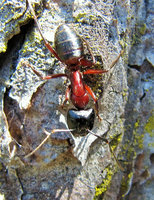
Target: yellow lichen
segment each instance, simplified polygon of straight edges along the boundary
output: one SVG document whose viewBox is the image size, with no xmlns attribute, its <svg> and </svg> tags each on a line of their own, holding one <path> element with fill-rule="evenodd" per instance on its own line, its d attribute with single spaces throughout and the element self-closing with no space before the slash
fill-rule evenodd
<svg viewBox="0 0 154 200">
<path fill-rule="evenodd" d="M 76 21 L 78 22 L 82 22 L 84 17 L 86 16 L 86 13 L 79 13 L 75 18 Z"/>
<path fill-rule="evenodd" d="M 124 176 L 121 183 L 121 190 L 123 198 L 125 196 L 126 196 L 130 189 L 132 181 L 133 176 L 133 172 L 131 172 L 126 176 L 128 177 Z"/>
<path fill-rule="evenodd" d="M 100 185 L 96 187 L 95 195 L 93 200 L 95 200 L 100 199 L 100 198 L 107 189 L 109 186 L 111 182 L 113 174 L 114 174 L 113 169 L 112 170 L 110 166 L 107 168 L 103 170 L 106 171 L 106 177 L 105 177 Z"/>
<path fill-rule="evenodd" d="M 97 19 L 96 16 L 92 15 L 89 15 L 90 20 L 95 21 Z"/>
<path fill-rule="evenodd" d="M 145 126 L 144 131 L 145 132 L 150 133 L 148 134 L 152 137 L 154 137 L 154 115 L 152 115 L 148 120 Z"/>
<path fill-rule="evenodd" d="M 139 29 L 139 33 L 142 35 L 144 35 L 146 31 L 146 24 L 142 24 Z"/>
<path fill-rule="evenodd" d="M 144 24 L 140 23 L 138 24 L 136 24 L 135 27 L 135 32 L 132 36 L 132 45 L 135 45 L 140 43 L 141 42 L 141 38 L 146 32 L 146 24 L 142 23 Z"/>
</svg>

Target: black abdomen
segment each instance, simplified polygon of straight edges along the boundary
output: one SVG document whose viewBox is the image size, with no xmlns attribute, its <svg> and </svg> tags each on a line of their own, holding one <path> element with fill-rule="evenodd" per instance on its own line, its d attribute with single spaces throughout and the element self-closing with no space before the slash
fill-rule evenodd
<svg viewBox="0 0 154 200">
<path fill-rule="evenodd" d="M 67 64 L 67 65 L 75 64 L 79 61 L 77 60 L 82 57 L 83 53 L 83 46 L 81 38 L 77 35 L 75 31 L 67 25 L 65 24 L 63 24 L 59 26 L 58 27 L 55 34 L 55 49 L 57 53 L 61 60 Z"/>
<path fill-rule="evenodd" d="M 94 109 L 81 110 L 71 109 L 70 109 L 67 114 L 67 120 L 68 128 L 70 129 L 74 129 L 71 132 L 74 134 L 72 135 L 80 136 L 78 135 L 83 136 L 89 133 L 89 131 L 87 129 L 91 130 L 92 129 L 94 124 L 95 114 Z"/>
</svg>

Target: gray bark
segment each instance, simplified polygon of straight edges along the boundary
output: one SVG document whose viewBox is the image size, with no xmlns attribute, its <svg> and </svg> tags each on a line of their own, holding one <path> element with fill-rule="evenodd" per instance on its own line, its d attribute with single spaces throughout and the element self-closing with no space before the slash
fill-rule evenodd
<svg viewBox="0 0 154 200">
<path fill-rule="evenodd" d="M 123 48 L 124 53 L 114 67 L 107 73 L 100 76 L 94 76 L 85 80 L 99 98 L 99 110 L 102 122 L 96 116 L 93 132 L 108 139 L 119 161 L 125 170 L 120 170 L 111 153 L 107 144 L 103 141 L 89 133 L 85 136 L 74 137 L 70 132 L 59 132 L 52 134 L 48 140 L 31 156 L 25 157 L 42 142 L 46 136 L 44 129 L 50 132 L 54 129 L 67 129 L 66 117 L 68 109 L 74 107 L 70 101 L 62 110 L 61 105 L 65 97 L 65 91 L 68 83 L 65 78 L 52 79 L 48 81 L 43 81 L 29 68 L 22 63 L 27 62 L 32 65 L 43 74 L 54 73 L 64 73 L 67 68 L 54 58 L 46 48 L 36 26 L 32 21 L 33 17 L 25 1 L 14 0 L 10 1 L 0 1 L 0 16 L 1 20 L 0 27 L 1 46 L 0 51 L 0 97 L 1 101 L 0 124 L 1 147 L 0 170 L 0 186 L 1 197 L 8 200 L 17 199 L 27 200 L 34 199 L 62 199 L 94 199 L 139 199 L 152 200 L 153 194 L 154 159 L 153 118 L 153 101 L 154 97 L 153 86 L 154 65 L 153 50 L 153 5 L 151 0 L 147 1 L 110 1 L 88 0 L 82 1 L 78 0 L 74 1 L 33 1 L 40 26 L 45 38 L 53 45 L 55 30 L 59 24 L 68 23 L 77 31 L 79 35 L 87 40 L 99 65 L 94 68 L 107 69 Z M 90 101 L 87 107 L 94 107 L 94 102 Z"/>
</svg>

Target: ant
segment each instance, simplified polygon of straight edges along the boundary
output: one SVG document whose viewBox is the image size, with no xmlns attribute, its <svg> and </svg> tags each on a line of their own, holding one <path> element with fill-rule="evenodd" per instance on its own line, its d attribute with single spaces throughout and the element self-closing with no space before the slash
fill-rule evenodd
<svg viewBox="0 0 154 200">
<path fill-rule="evenodd" d="M 90 87 L 83 82 L 83 76 L 87 74 L 102 74 L 107 72 L 116 64 L 120 57 L 123 52 L 122 50 L 117 58 L 113 61 L 109 69 L 109 70 L 88 69 L 81 73 L 80 66 L 89 67 L 95 66 L 95 59 L 93 55 L 87 42 L 76 33 L 69 25 L 63 24 L 58 26 L 55 34 L 55 38 L 54 42 L 55 46 L 55 49 L 51 47 L 51 46 L 44 37 L 43 35 L 33 8 L 29 0 L 27 0 L 29 6 L 32 13 L 39 32 L 43 40 L 45 45 L 50 52 L 61 62 L 66 65 L 69 72 L 68 74 L 61 73 L 59 74 L 51 74 L 47 76 L 44 76 L 32 66 L 28 62 L 26 65 L 32 69 L 34 73 L 38 76 L 43 80 L 48 80 L 54 78 L 65 77 L 69 79 L 71 83 L 66 90 L 65 97 L 65 101 L 64 99 L 63 106 L 70 99 L 77 110 L 73 109 L 69 109 L 67 117 L 68 125 L 69 129 L 67 130 L 59 129 L 55 129 L 50 132 L 53 133 L 63 131 L 74 131 L 74 129 L 79 129 L 83 127 L 87 129 L 88 132 L 92 134 L 106 142 L 109 146 L 111 152 L 114 156 L 118 164 L 118 162 L 111 148 L 109 141 L 97 135 L 90 131 L 93 127 L 94 121 L 95 116 L 94 109 L 85 110 L 85 108 L 89 102 L 89 97 L 91 96 L 95 104 L 96 114 L 101 121 L 98 109 L 98 101 L 94 93 Z M 44 144 L 51 134 L 44 130 L 47 136 L 41 143 L 37 148 L 27 155 L 26 154 L 25 159 L 33 154 Z M 85 43 L 90 54 L 93 61 L 88 60 L 84 58 L 84 48 L 83 43 Z M 85 122 L 86 119 L 86 124 Z"/>
<path fill-rule="evenodd" d="M 69 25 L 63 24 L 58 26 L 55 34 L 55 38 L 54 42 L 55 46 L 55 51 L 44 37 L 42 33 L 33 8 L 29 0 L 27 0 L 29 6 L 34 18 L 34 20 L 38 28 L 38 30 L 43 40 L 45 45 L 52 54 L 61 62 L 66 65 L 67 68 L 69 72 L 68 74 L 61 73 L 59 74 L 51 74 L 47 76 L 44 76 L 32 66 L 31 65 L 27 63 L 26 65 L 32 69 L 34 73 L 38 76 L 43 80 L 47 80 L 55 78 L 64 77 L 65 77 L 70 80 L 71 83 L 66 90 L 65 97 L 65 99 L 62 106 L 63 107 L 66 102 L 70 100 L 71 100 L 73 104 L 76 108 L 78 111 L 83 110 L 85 110 L 85 108 L 89 102 L 89 97 L 91 96 L 95 104 L 95 105 L 96 114 L 101 121 L 101 117 L 99 116 L 98 105 L 98 100 L 95 95 L 91 88 L 86 84 L 83 81 L 83 76 L 87 74 L 100 74 L 108 72 L 111 69 L 119 59 L 122 53 L 122 50 L 116 59 L 112 63 L 109 69 L 109 70 L 89 69 L 81 73 L 80 68 L 80 66 L 91 67 L 95 65 L 95 59 L 93 55 L 87 42 L 76 33 Z M 92 63 L 91 61 L 84 58 L 84 49 L 83 42 L 86 43 L 87 48 L 92 58 Z"/>
</svg>

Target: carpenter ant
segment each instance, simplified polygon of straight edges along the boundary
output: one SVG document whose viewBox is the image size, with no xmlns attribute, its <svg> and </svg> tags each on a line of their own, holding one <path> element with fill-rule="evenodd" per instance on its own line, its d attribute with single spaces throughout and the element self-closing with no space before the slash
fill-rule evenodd
<svg viewBox="0 0 154 200">
<path fill-rule="evenodd" d="M 77 109 L 69 109 L 67 116 L 67 120 L 69 129 L 57 129 L 53 130 L 49 134 L 45 129 L 44 131 L 47 135 L 46 137 L 37 148 L 33 150 L 33 151 L 24 157 L 27 158 L 33 154 L 45 143 L 52 133 L 63 131 L 72 131 L 70 132 L 76 131 L 77 133 L 82 132 L 83 129 L 99 138 L 100 138 L 104 141 L 109 145 L 110 151 L 114 156 L 115 160 L 118 162 L 115 156 L 107 139 L 104 139 L 90 131 L 93 127 L 95 116 L 94 109 L 89 109 L 85 110 L 86 105 L 89 103 L 89 97 L 90 95 L 95 103 L 96 114 L 100 120 L 101 119 L 99 115 L 98 108 L 98 101 L 94 93 L 91 88 L 84 83 L 82 76 L 88 74 L 100 74 L 108 72 L 112 68 L 116 63 L 119 59 L 123 51 L 121 51 L 117 58 L 113 61 L 109 69 L 109 70 L 105 70 L 89 69 L 81 73 L 80 66 L 90 67 L 95 65 L 95 60 L 87 42 L 78 35 L 76 33 L 69 25 L 63 24 L 58 27 L 55 34 L 55 41 L 54 39 L 55 47 L 55 51 L 51 46 L 44 37 L 42 33 L 32 6 L 29 0 L 27 0 L 29 6 L 34 18 L 34 20 L 38 28 L 40 34 L 46 46 L 51 53 L 61 62 L 66 65 L 69 72 L 68 74 L 60 73 L 62 74 L 52 74 L 45 77 L 32 66 L 28 62 L 26 65 L 32 69 L 34 73 L 38 76 L 43 80 L 46 80 L 54 78 L 65 77 L 69 79 L 71 83 L 66 90 L 65 96 L 65 100 L 63 105 L 70 99 L 76 108 Z M 89 52 L 92 58 L 92 62 L 84 58 L 84 51 L 83 42 L 86 43 Z"/>
<path fill-rule="evenodd" d="M 32 66 L 30 64 L 26 64 L 33 70 L 33 72 L 43 80 L 46 80 L 54 78 L 65 77 L 69 79 L 71 83 L 66 90 L 65 97 L 65 99 L 63 105 L 70 99 L 77 110 L 82 112 L 86 109 L 85 108 L 89 101 L 89 99 L 90 95 L 95 103 L 95 106 L 96 114 L 101 121 L 98 110 L 98 101 L 94 93 L 90 87 L 83 82 L 83 80 L 82 75 L 89 74 L 100 74 L 108 72 L 110 70 L 105 70 L 89 69 L 81 73 L 80 70 L 80 66 L 83 66 L 90 67 L 95 64 L 95 60 L 89 47 L 86 41 L 82 39 L 79 35 L 77 35 L 75 31 L 67 25 L 65 24 L 58 26 L 57 31 L 56 29 L 54 44 L 55 42 L 55 51 L 51 46 L 48 42 L 47 42 L 42 33 L 32 6 L 29 0 L 27 0 L 35 22 L 38 28 L 40 34 L 46 46 L 51 53 L 60 61 L 64 64 L 65 64 L 70 73 L 66 74 L 63 73 L 59 74 L 53 74 L 46 76 L 45 77 Z M 87 47 L 92 57 L 92 62 L 84 58 L 84 54 L 83 41 L 86 42 Z M 111 65 L 110 69 L 113 67 L 120 57 L 122 53 L 120 53 L 118 57 L 116 59 Z M 73 111 L 69 111 L 68 116 L 68 117 L 69 122 L 73 117 L 74 116 L 69 113 Z M 93 118 L 95 117 L 91 117 L 89 118 Z M 80 113 L 79 111 L 78 114 Z"/>
</svg>

